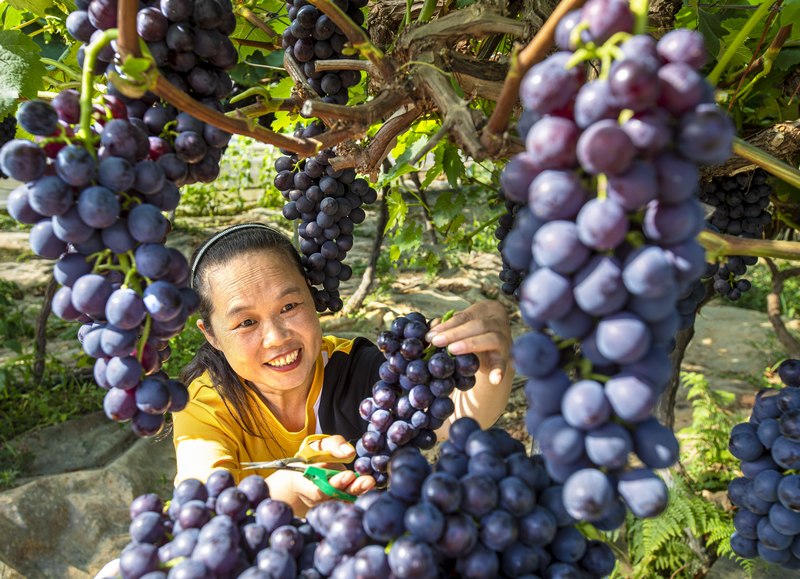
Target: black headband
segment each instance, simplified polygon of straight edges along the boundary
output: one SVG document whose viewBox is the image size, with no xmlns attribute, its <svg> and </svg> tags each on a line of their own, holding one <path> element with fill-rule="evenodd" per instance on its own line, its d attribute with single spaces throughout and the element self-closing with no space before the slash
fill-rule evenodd
<svg viewBox="0 0 800 579">
<path fill-rule="evenodd" d="M 229 227 L 219 232 L 206 241 L 195 257 L 191 267 L 191 278 L 192 286 L 194 286 L 194 280 L 196 269 L 202 258 L 213 245 L 223 238 L 235 232 L 247 229 L 263 229 L 275 234 L 283 236 L 283 233 L 267 225 L 260 223 L 244 223 Z"/>
</svg>

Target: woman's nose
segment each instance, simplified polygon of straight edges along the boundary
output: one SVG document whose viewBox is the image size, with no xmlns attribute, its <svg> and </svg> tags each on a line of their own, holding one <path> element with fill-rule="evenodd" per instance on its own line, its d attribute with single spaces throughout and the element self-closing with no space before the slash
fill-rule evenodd
<svg viewBox="0 0 800 579">
<path fill-rule="evenodd" d="M 289 333 L 289 328 L 279 319 L 277 320 L 273 320 L 269 323 L 265 325 L 265 330 L 262 339 L 262 345 L 265 347 L 273 347 L 271 346 L 279 345 L 287 340 Z"/>
</svg>

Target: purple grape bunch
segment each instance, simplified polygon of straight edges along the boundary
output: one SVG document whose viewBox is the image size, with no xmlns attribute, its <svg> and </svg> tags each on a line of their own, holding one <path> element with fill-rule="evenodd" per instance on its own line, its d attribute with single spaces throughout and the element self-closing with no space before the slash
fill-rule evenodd
<svg viewBox="0 0 800 579">
<path fill-rule="evenodd" d="M 504 243 L 504 255 L 513 268 L 527 272 L 520 291 L 520 313 L 531 331 L 515 340 L 513 355 L 518 371 L 529 378 L 524 391 L 529 405 L 525 423 L 541 450 L 550 477 L 564 485 L 564 506 L 575 519 L 593 522 L 606 519 L 617 508 L 619 496 L 636 517 L 656 517 L 667 505 L 668 491 L 653 469 L 667 468 L 678 458 L 678 444 L 673 432 L 651 414 L 672 373 L 669 357 L 681 319 L 676 303 L 706 271 L 704 250 L 695 239 L 705 222 L 698 198 L 699 165 L 722 163 L 730 154 L 734 130 L 731 120 L 713 103 L 713 90 L 698 71 L 706 63 L 702 36 L 690 30 L 673 30 L 657 41 L 646 35 L 631 35 L 634 19 L 625 0 L 589 0 L 583 8 L 562 19 L 555 35 L 560 50 L 530 69 L 521 83 L 520 97 L 532 127 L 524 130 L 527 150 L 508 164 L 502 186 L 510 201 L 525 203 Z M 573 51 L 580 46 L 590 52 L 611 38 L 621 41 L 614 52 L 618 56 L 597 79 L 589 79 L 585 62 L 574 64 Z M 564 346 L 577 343 L 581 360 L 565 366 Z M 634 452 L 643 466 L 630 468 L 629 455 Z M 577 367 L 574 378 L 567 374 L 568 367 Z M 580 24 L 582 33 L 572 34 Z"/>
<path fill-rule="evenodd" d="M 321 96 L 323 101 L 346 106 L 348 99 L 348 88 L 357 85 L 361 78 L 360 72 L 354 70 L 316 71 L 315 64 L 318 60 L 331 60 L 347 58 L 344 53 L 348 41 L 346 37 L 335 23 L 317 8 L 304 0 L 294 0 L 286 3 L 290 24 L 283 33 L 282 42 L 284 48 L 302 67 L 303 72 L 310 86 Z M 367 0 L 342 1 L 335 2 L 357 26 L 361 26 L 365 20 L 362 10 L 367 4 Z"/>
<path fill-rule="evenodd" d="M 10 114 L 0 121 L 0 148 L 6 143 L 14 139 L 16 132 L 16 116 Z M 0 168 L 0 178 L 7 179 L 7 175 Z"/>
<path fill-rule="evenodd" d="M 163 244 L 171 225 L 162 212 L 174 209 L 180 198 L 179 190 L 152 158 L 146 133 L 125 118 L 123 104 L 121 118 L 105 118 L 91 138 L 101 145 L 95 156 L 83 140 L 33 142 L 16 138 L 0 148 L 0 166 L 13 178 L 23 182 L 10 194 L 7 207 L 10 215 L 18 222 L 32 225 L 30 240 L 32 250 L 41 257 L 55 260 L 54 276 L 61 286 L 54 295 L 52 311 L 64 320 L 83 322 L 77 334 L 85 353 L 96 359 L 93 374 L 98 385 L 108 390 L 104 400 L 104 410 L 112 420 L 129 421 L 138 436 L 153 436 L 162 430 L 165 413 L 179 411 L 189 402 L 186 386 L 160 371 L 161 364 L 170 357 L 169 339 L 179 334 L 199 301 L 189 284 L 189 265 L 180 252 Z M 76 92 L 68 91 L 58 94 L 51 104 L 41 101 L 27 101 L 18 110 L 17 120 L 24 130 L 38 137 L 74 132 L 72 124 L 79 110 Z"/>
<path fill-rule="evenodd" d="M 710 180 L 703 184 L 699 200 L 715 208 L 709 219 L 710 224 L 722 233 L 753 239 L 760 239 L 766 227 L 773 219 L 767 210 L 773 190 L 767 182 L 767 173 L 760 168 L 754 171 Z M 750 256 L 730 256 L 719 266 L 713 275 L 713 287 L 714 291 L 732 301 L 738 300 L 742 294 L 751 288 L 750 281 L 742 277 L 746 272 L 748 266 L 756 265 L 758 258 Z"/>
<path fill-rule="evenodd" d="M 353 502 L 326 501 L 308 511 L 305 520 L 297 518 L 288 504 L 272 498 L 264 479 L 253 474 L 236 483 L 227 471 L 213 471 L 205 484 L 192 478 L 176 486 L 168 509 L 156 494 L 139 495 L 130 505 L 130 542 L 121 553 L 120 570 L 123 577 L 141 577 L 151 573 L 172 577 L 288 577 L 348 579 L 352 577 L 425 577 L 458 576 L 468 578 L 539 576 L 600 578 L 612 573 L 616 560 L 607 544 L 583 537 L 562 505 L 562 487 L 550 481 L 540 456 L 528 457 L 522 444 L 500 428 L 483 431 L 472 418 L 462 418 L 452 424 L 450 437 L 433 468 L 416 448 L 406 447 L 394 454 L 389 465 L 392 476 L 388 490 L 370 491 Z"/>
<path fill-rule="evenodd" d="M 505 240 L 513 228 L 516 214 L 525 205 L 506 199 L 502 192 L 506 213 L 500 216 L 495 231 L 495 236 L 498 240 L 498 250 L 501 254 L 502 268 L 499 277 L 502 283 L 501 290 L 505 295 L 512 296 L 518 298 L 520 284 L 524 278 L 526 272 L 514 269 L 502 253 L 506 242 Z"/>
<path fill-rule="evenodd" d="M 335 170 L 330 164 L 330 159 L 336 154 L 330 149 L 325 149 L 312 157 L 301 160 L 295 155 L 279 157 L 274 164 L 277 172 L 274 182 L 286 201 L 282 212 L 286 219 L 299 221 L 297 228 L 300 241 L 301 258 L 307 278 L 313 287 L 313 296 L 317 310 L 322 312 L 328 309 L 333 312 L 339 311 L 343 306 L 339 291 L 340 283 L 352 278 L 352 268 L 343 262 L 354 243 L 353 228 L 365 220 L 366 215 L 362 206 L 376 202 L 377 193 L 364 178 L 357 178 L 354 169 Z M 303 138 L 318 136 L 325 128 L 317 121 L 299 129 L 295 134 Z"/>
<path fill-rule="evenodd" d="M 445 348 L 437 348 L 428 344 L 425 339 L 430 327 L 424 316 L 416 311 L 393 320 L 390 329 L 379 334 L 377 345 L 387 359 L 380 367 L 380 380 L 372 387 L 372 395 L 361 402 L 359 410 L 361 417 L 368 422 L 367 430 L 356 444 L 358 457 L 353 465 L 357 473 L 374 476 L 379 486 L 384 486 L 388 480 L 387 469 L 391 455 L 398 449 L 409 445 L 424 449 L 431 449 L 436 441 L 436 432 L 454 412 L 454 404 L 450 396 L 454 390 L 469 391 L 476 383 L 475 375 L 479 368 L 478 358 L 473 353 L 451 356 Z"/>
<path fill-rule="evenodd" d="M 164 0 L 142 2 L 136 18 L 138 35 L 145 41 L 157 67 L 172 84 L 217 112 L 223 112 L 221 102 L 233 91 L 233 83 L 228 73 L 238 62 L 237 51 L 228 37 L 237 27 L 230 0 Z M 148 92 L 140 98 L 127 97 L 109 82 L 108 91 L 126 105 L 129 119 L 146 133 L 151 143 L 152 159 L 160 164 L 170 179 L 178 185 L 214 181 L 218 176 L 221 156 L 231 137 L 228 133 L 200 121 L 185 112 L 180 113 L 172 106 L 161 102 L 156 95 Z M 88 43 L 104 30 L 117 27 L 118 0 L 82 0 L 67 18 L 67 30 L 77 41 Z M 116 73 L 113 45 L 109 44 L 99 55 L 95 70 L 98 75 Z M 81 63 L 84 46 L 80 46 L 79 57 Z"/>
<path fill-rule="evenodd" d="M 729 483 L 728 496 L 737 508 L 733 521 L 736 530 L 730 538 L 731 547 L 736 555 L 747 559 L 757 558 L 790 569 L 800 569 L 800 477 L 797 473 L 800 468 L 800 360 L 788 359 L 779 366 L 778 373 L 784 388 L 762 390 L 757 396 L 749 421 L 735 425 L 730 433 L 729 450 L 741 463 L 742 476 Z"/>
</svg>

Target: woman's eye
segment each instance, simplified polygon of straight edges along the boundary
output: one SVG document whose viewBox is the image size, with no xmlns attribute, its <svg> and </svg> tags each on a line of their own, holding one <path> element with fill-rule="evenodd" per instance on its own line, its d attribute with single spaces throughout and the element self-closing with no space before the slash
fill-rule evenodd
<svg viewBox="0 0 800 579">
<path fill-rule="evenodd" d="M 299 305 L 296 303 L 291 303 L 286 305 L 285 305 L 282 310 L 282 312 L 287 312 L 292 310 L 296 308 Z"/>
<path fill-rule="evenodd" d="M 254 321 L 250 319 L 246 319 L 239 324 L 239 327 L 248 327 L 254 324 L 255 323 Z"/>
</svg>

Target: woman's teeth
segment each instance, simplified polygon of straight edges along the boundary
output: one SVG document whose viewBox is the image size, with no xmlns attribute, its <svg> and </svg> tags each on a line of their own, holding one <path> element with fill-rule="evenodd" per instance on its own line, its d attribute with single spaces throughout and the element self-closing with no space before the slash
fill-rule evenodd
<svg viewBox="0 0 800 579">
<path fill-rule="evenodd" d="M 269 362 L 268 361 L 268 365 L 276 367 L 281 367 L 289 365 L 295 362 L 299 354 L 300 350 L 298 349 L 288 354 L 274 359 Z"/>
</svg>

